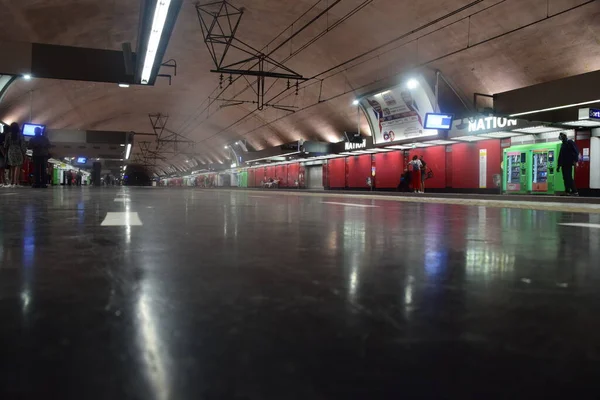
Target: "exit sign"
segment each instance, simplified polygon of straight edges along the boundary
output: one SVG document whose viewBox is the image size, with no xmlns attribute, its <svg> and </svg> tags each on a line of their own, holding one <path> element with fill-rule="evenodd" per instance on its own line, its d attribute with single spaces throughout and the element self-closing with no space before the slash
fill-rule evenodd
<svg viewBox="0 0 600 400">
<path fill-rule="evenodd" d="M 600 109 L 586 108 L 581 108 L 583 109 L 579 109 L 579 120 L 600 120 Z"/>
</svg>

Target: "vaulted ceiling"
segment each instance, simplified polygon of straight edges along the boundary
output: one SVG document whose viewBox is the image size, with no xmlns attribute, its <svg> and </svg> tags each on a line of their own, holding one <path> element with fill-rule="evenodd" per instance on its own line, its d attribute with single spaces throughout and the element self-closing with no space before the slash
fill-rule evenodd
<svg viewBox="0 0 600 400">
<path fill-rule="evenodd" d="M 475 92 L 491 94 L 600 69 L 600 2 L 578 0 L 229 0 L 235 7 L 244 7 L 245 11 L 237 36 L 257 49 L 272 49 L 330 5 L 330 10 L 271 56 L 310 80 L 300 83 L 297 94 L 293 87 L 271 103 L 295 108 L 295 114 L 271 107 L 259 112 L 250 102 L 226 107 L 221 99 L 255 100 L 247 79 L 238 79 L 229 87 L 227 78 L 219 91 L 219 76 L 208 71 L 214 66 L 204 43 L 193 0 L 185 0 L 164 58 L 177 60 L 178 69 L 171 86 L 161 77 L 154 87 L 137 86 L 124 89 L 112 84 L 40 79 L 16 81 L 0 104 L 0 118 L 6 122 L 27 120 L 31 106 L 34 121 L 55 128 L 110 130 L 152 132 L 148 113 L 169 114 L 168 129 L 196 141 L 193 151 L 201 161 L 215 162 L 224 161 L 228 155 L 224 145 L 244 138 L 257 150 L 299 139 L 339 141 L 344 130 L 356 129 L 357 113 L 351 102 L 357 96 L 395 84 L 414 71 L 440 70 L 466 100 Z M 122 42 L 136 42 L 140 6 L 138 0 L 0 0 L 0 13 L 4 22 L 0 28 L 0 41 L 22 41 L 120 50 Z M 286 88 L 287 81 L 267 81 L 268 93 L 277 94 Z M 172 155 L 174 163 L 182 163 L 187 154 Z M 362 119 L 362 129 L 369 129 Z"/>
</svg>

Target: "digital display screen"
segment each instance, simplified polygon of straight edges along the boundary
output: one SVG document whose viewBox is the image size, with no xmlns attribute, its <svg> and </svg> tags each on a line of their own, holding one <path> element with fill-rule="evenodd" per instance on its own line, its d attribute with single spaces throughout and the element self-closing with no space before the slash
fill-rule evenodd
<svg viewBox="0 0 600 400">
<path fill-rule="evenodd" d="M 44 125 L 25 123 L 22 128 L 23 134 L 25 136 L 35 136 L 35 129 L 38 127 L 42 129 L 42 134 L 44 133 L 45 129 L 45 125 Z"/>
<path fill-rule="evenodd" d="M 600 110 L 596 109 L 591 109 L 590 107 L 589 112 L 589 118 L 592 119 L 600 119 Z"/>
<path fill-rule="evenodd" d="M 78 157 L 77 159 L 77 163 L 80 164 L 86 164 L 87 162 L 87 158 L 85 157 Z"/>
<path fill-rule="evenodd" d="M 427 129 L 449 130 L 452 128 L 453 116 L 452 114 L 448 114 L 426 113 L 424 128 Z"/>
</svg>

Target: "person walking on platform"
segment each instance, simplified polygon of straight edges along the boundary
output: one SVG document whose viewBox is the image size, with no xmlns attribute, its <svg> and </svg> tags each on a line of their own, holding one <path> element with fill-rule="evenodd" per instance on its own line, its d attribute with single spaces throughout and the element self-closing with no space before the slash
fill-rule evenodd
<svg viewBox="0 0 600 400">
<path fill-rule="evenodd" d="M 28 146 L 32 151 L 34 170 L 34 183 L 33 188 L 47 188 L 47 163 L 49 155 L 50 143 L 47 137 L 43 135 L 41 127 L 35 127 L 35 135 L 29 142 Z"/>
<path fill-rule="evenodd" d="M 566 133 L 561 132 L 558 138 L 562 141 L 557 164 L 557 172 L 562 172 L 563 179 L 565 184 L 565 189 L 566 195 L 573 196 L 579 196 L 573 177 L 573 169 L 576 165 L 579 159 L 579 151 L 574 141 L 567 137 Z"/>
<path fill-rule="evenodd" d="M 16 187 L 20 184 L 19 175 L 25 158 L 26 148 L 26 144 L 21 134 L 19 123 L 12 123 L 10 126 L 10 133 L 6 135 L 4 146 L 5 152 L 10 169 L 9 177 L 13 188 Z"/>
<path fill-rule="evenodd" d="M 77 186 L 81 186 L 82 184 L 82 179 L 83 175 L 81 171 L 81 169 L 79 169 L 76 175 L 76 184 Z"/>
<path fill-rule="evenodd" d="M 416 193 L 423 193 L 421 185 L 422 185 L 421 175 L 422 163 L 415 154 L 409 164 L 409 169 L 411 176 L 411 180 L 413 191 Z"/>
</svg>

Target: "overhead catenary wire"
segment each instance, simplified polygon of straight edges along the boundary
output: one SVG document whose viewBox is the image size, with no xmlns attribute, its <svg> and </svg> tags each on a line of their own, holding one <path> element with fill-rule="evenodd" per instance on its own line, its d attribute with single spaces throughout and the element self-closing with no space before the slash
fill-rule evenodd
<svg viewBox="0 0 600 400">
<path fill-rule="evenodd" d="M 554 18 L 594 2 L 596 0 L 589 0 L 584 3 L 572 7 L 550 16 L 535 21 L 525 25 L 486 39 L 477 43 L 469 44 L 469 46 L 443 55 L 416 66 L 415 68 L 421 67 L 462 52 L 471 48 L 479 46 L 515 32 L 522 30 L 539 23 L 545 20 Z M 296 112 L 300 112 L 306 110 L 324 102 L 336 99 L 349 93 L 372 85 L 387 78 L 385 77 L 357 88 L 352 91 L 346 91 L 331 97 L 298 109 Z M 254 110 L 227 127 L 208 138 L 199 142 L 206 141 L 224 131 L 232 128 L 254 113 Z M 239 136 L 246 136 L 273 123 L 288 117 L 284 116 L 273 120 L 265 124 L 238 135 Z M 368 60 L 354 65 L 322 79 L 326 79 L 353 68 L 378 56 L 376 56 Z M 301 87 L 305 89 L 316 84 L 320 84 L 320 80 L 314 81 L 314 80 Z M 427 34 L 428 35 L 444 28 L 456 22 L 456 21 Z M 502 0 L 487 8 L 491 8 L 508 0 Z M 410 43 L 420 39 L 416 38 L 407 43 Z M 320 76 L 324 73 L 318 73 L 316 77 Z M 283 96 L 283 100 L 291 95 Z M 269 99 L 268 102 L 273 102 L 273 99 Z M 481 10 L 477 13 L 484 11 L 485 10 Z M 371 53 L 372 51 L 366 52 Z"/>
<path fill-rule="evenodd" d="M 299 54 L 306 49 L 317 40 L 337 27 L 354 15 L 373 1 L 374 0 L 366 0 L 343 16 L 334 24 L 326 28 L 326 30 L 321 32 L 316 39 L 312 39 L 307 43 L 295 51 L 282 62 L 284 62 Z M 249 88 L 247 86 L 232 97 L 232 99 L 242 94 Z M 277 49 L 281 48 L 284 43 L 290 42 L 293 36 L 287 38 L 284 42 L 277 47 Z M 201 114 L 206 110 L 204 108 L 197 116 L 193 118 L 192 122 L 198 119 Z M 329 9 L 341 2 L 337 1 L 328 7 Z M 216 135 L 211 135 L 211 136 L 200 141 L 203 142 L 215 136 Z M 267 94 L 277 81 L 275 81 L 266 92 Z M 310 22 L 304 25 L 307 26 L 315 21 L 314 17 Z M 208 105 L 210 106 L 215 101 L 217 101 L 216 98 Z M 253 111 L 245 116 L 247 117 L 255 112 Z M 325 13 L 322 12 L 318 15 L 322 17 Z M 187 129 L 191 123 L 188 123 L 186 127 Z M 219 133 L 223 133 L 223 129 L 217 133 Z M 323 1 L 324 0 L 319 0 L 317 4 Z M 206 121 L 212 114 L 207 116 Z M 239 77 L 233 81 L 238 81 Z M 227 89 L 225 89 L 219 94 L 221 94 Z M 286 29 L 289 29 L 289 25 Z M 282 92 L 288 91 L 286 90 Z"/>
<path fill-rule="evenodd" d="M 217 86 L 210 94 L 199 106 L 196 110 L 195 117 L 192 116 L 182 123 L 182 125 L 176 130 L 181 131 L 188 128 L 194 122 L 216 101 L 217 102 L 220 97 L 228 88 L 223 89 L 217 96 L 213 96 L 218 90 Z M 284 34 L 288 29 L 293 28 L 293 26 L 311 11 L 317 7 L 323 0 L 317 0 L 316 2 L 286 27 L 268 43 L 260 49 L 261 52 L 265 50 Z M 281 47 L 292 40 L 294 36 L 290 36 L 280 43 L 278 47 Z M 242 76 L 237 76 L 232 83 L 237 82 Z M 208 101 L 208 105 L 203 108 L 201 107 Z M 214 100 L 209 100 L 212 96 Z"/>
</svg>

